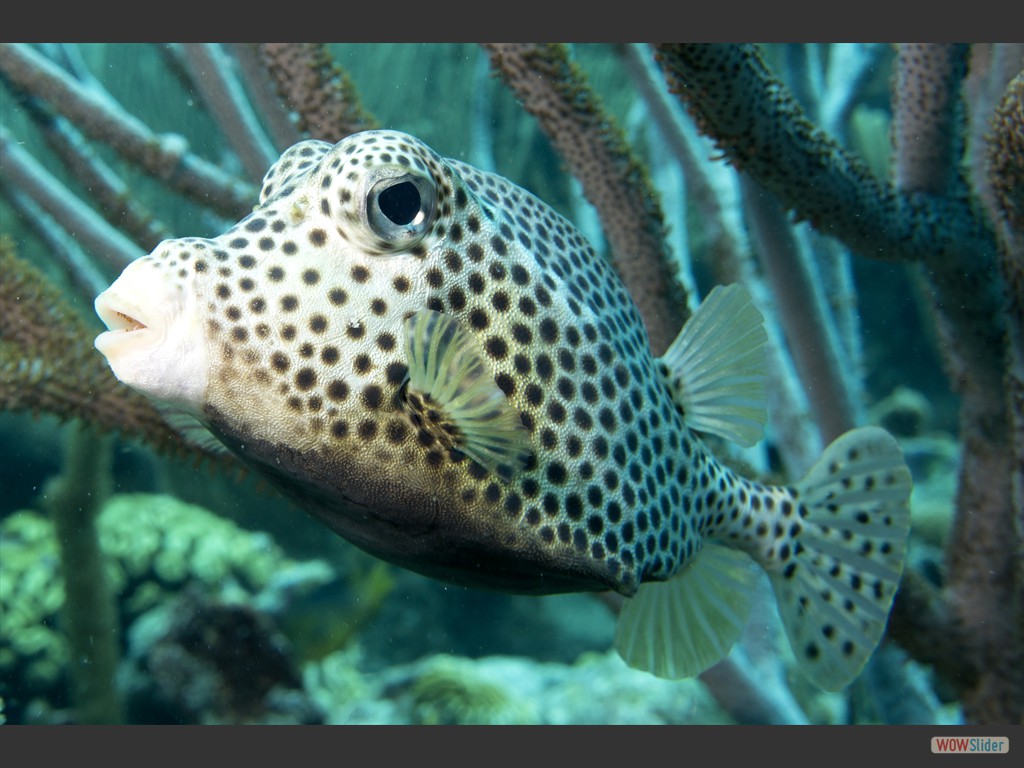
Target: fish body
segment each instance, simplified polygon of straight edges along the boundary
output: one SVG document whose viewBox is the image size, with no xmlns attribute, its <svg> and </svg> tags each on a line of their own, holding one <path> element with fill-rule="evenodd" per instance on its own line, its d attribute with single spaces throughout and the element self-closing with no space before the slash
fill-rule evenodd
<svg viewBox="0 0 1024 768">
<path fill-rule="evenodd" d="M 767 486 L 742 478 L 716 459 L 698 435 L 705 431 L 751 445 L 764 425 L 762 318 L 739 285 L 714 290 L 663 357 L 653 357 L 638 310 L 613 270 L 566 219 L 508 180 L 440 156 L 416 138 L 393 130 L 353 134 L 336 145 L 307 140 L 289 149 L 268 172 L 254 212 L 219 237 L 169 240 L 131 265 L 95 303 L 109 330 L 96 341 L 121 381 L 198 419 L 218 440 L 328 527 L 368 552 L 410 569 L 460 584 L 525 593 L 614 590 L 628 597 L 615 644 L 629 663 L 667 677 L 694 675 L 726 654 L 745 623 L 757 565 L 770 573 L 793 649 L 810 676 L 823 687 L 839 688 L 857 674 L 881 635 L 902 566 L 910 479 L 895 441 L 880 429 L 855 430 L 836 441 L 804 480 L 791 486 Z"/>
</svg>

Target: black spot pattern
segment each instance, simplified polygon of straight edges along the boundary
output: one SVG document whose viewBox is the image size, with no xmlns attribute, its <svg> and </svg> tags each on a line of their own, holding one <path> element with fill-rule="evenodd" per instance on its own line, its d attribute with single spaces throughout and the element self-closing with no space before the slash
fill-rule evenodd
<svg viewBox="0 0 1024 768">
<path fill-rule="evenodd" d="M 716 534 L 789 563 L 795 555 L 791 525 L 802 517 L 789 491 L 742 481 L 718 463 L 689 431 L 653 360 L 638 312 L 618 278 L 571 224 L 527 192 L 501 178 L 440 157 L 405 134 L 383 131 L 355 135 L 334 146 L 308 140 L 287 151 L 266 175 L 256 211 L 218 239 L 173 241 L 174 268 L 189 264 L 209 313 L 219 395 L 226 404 L 241 391 L 254 392 L 247 411 L 274 422 L 273 437 L 345 461 L 366 461 L 374 476 L 410 478 L 409 484 L 429 487 L 444 515 L 495 527 L 494 541 L 524 537 L 551 552 L 552 563 L 570 556 L 613 584 L 667 578 L 700 547 L 700 538 Z M 454 316 L 475 339 L 495 385 L 520 416 L 533 452 L 526 466 L 509 474 L 487 471 L 463 452 L 465 436 L 437 404 L 408 391 L 405 320 L 425 308 Z M 389 230 L 384 219 L 367 218 L 368 182 L 378 170 L 415 179 L 424 222 Z"/>
</svg>

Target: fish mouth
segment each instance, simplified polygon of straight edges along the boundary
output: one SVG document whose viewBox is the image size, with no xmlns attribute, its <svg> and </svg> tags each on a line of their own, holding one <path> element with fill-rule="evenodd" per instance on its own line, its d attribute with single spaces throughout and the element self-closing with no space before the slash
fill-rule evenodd
<svg viewBox="0 0 1024 768">
<path fill-rule="evenodd" d="M 108 328 L 108 331 L 116 331 L 133 332 L 148 328 L 147 324 L 127 313 L 116 309 L 112 310 L 105 308 L 99 308 L 99 313 L 100 318 Z"/>
<path fill-rule="evenodd" d="M 95 311 L 108 330 L 97 337 L 95 345 L 98 350 L 109 358 L 111 354 L 125 347 L 129 343 L 133 346 L 152 336 L 152 332 L 158 324 L 146 310 L 127 301 L 108 290 L 99 295 L 95 301 Z"/>
<path fill-rule="evenodd" d="M 200 410 L 208 379 L 208 361 L 201 315 L 196 310 L 197 301 L 191 283 L 169 279 L 157 260 L 144 257 L 128 265 L 112 285 L 96 297 L 93 308 L 108 330 L 96 336 L 94 346 L 106 359 L 114 375 L 119 381 L 151 399 L 174 406 L 192 413 Z M 157 256 L 163 259 L 165 248 Z"/>
</svg>

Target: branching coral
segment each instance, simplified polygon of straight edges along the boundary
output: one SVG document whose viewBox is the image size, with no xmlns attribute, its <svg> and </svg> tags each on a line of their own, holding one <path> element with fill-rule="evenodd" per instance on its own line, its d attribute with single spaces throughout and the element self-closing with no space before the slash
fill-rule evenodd
<svg viewBox="0 0 1024 768">
<path fill-rule="evenodd" d="M 196 84 L 204 100 L 212 111 L 225 134 L 232 137 L 232 143 L 250 181 L 260 183 L 266 170 L 276 158 L 276 153 L 262 130 L 259 118 L 251 108 L 242 91 L 242 85 L 233 74 L 227 56 L 217 44 L 191 43 L 183 45 L 184 53 L 191 75 L 191 81 Z"/>
<path fill-rule="evenodd" d="M 1009 407 L 1012 417 L 1014 454 L 1016 458 L 1012 488 L 1019 537 L 1024 538 L 1024 70 L 1010 82 L 993 118 L 993 129 L 988 153 L 994 196 L 998 205 L 996 216 L 1003 245 L 1001 265 L 1007 288 L 1008 316 L 1008 342 L 1007 381 Z M 1024 574 L 1018 582 L 1024 586 Z"/>
<path fill-rule="evenodd" d="M 997 245 L 992 230 L 960 178 L 954 161 L 963 145 L 950 142 L 960 128 L 955 115 L 959 79 L 964 75 L 965 48 L 904 50 L 900 69 L 906 90 L 897 90 L 897 146 L 915 147 L 903 154 L 896 186 L 885 183 L 808 120 L 792 95 L 771 75 L 754 46 L 660 44 L 656 50 L 673 90 L 684 100 L 703 131 L 710 134 L 735 166 L 772 190 L 786 207 L 864 255 L 922 263 L 927 271 L 951 377 L 963 399 L 960 424 L 965 447 L 954 534 L 949 551 L 950 583 L 945 591 L 950 618 L 962 639 L 957 655 L 979 670 L 977 684 L 963 682 L 968 716 L 981 721 L 1019 720 L 1024 714 L 1024 681 L 1020 680 L 1022 638 L 1019 529 L 1014 530 L 1011 508 L 1010 459 L 1005 392 L 1003 386 L 1006 323 L 996 267 Z M 922 150 L 917 143 L 920 136 L 931 137 L 932 146 Z M 915 621 L 898 600 L 896 615 Z M 939 167 L 918 168 L 939 161 Z"/>
<path fill-rule="evenodd" d="M 597 209 L 610 247 L 612 260 L 640 308 L 654 352 L 658 355 L 667 348 L 687 317 L 687 302 L 678 284 L 666 250 L 663 217 L 642 164 L 633 157 L 619 129 L 611 121 L 562 46 L 487 44 L 494 69 L 499 72 L 526 108 L 536 119 L 574 175 L 581 181 L 586 196 Z"/>
<path fill-rule="evenodd" d="M 354 87 L 348 75 L 336 65 L 323 44 L 307 44 L 267 43 L 257 46 L 259 55 L 282 100 L 297 116 L 296 126 L 300 132 L 310 137 L 334 143 L 350 134 L 375 127 L 375 120 L 360 104 Z"/>
<path fill-rule="evenodd" d="M 728 236 L 715 236 L 714 228 L 726 214 L 698 177 L 688 178 L 712 224 L 710 252 L 752 250 L 744 240 L 762 196 L 863 256 L 914 265 L 921 273 L 946 358 L 948 379 L 962 399 L 960 421 L 964 457 L 948 554 L 947 583 L 938 589 L 912 570 L 905 575 L 889 632 L 919 660 L 933 663 L 963 694 L 968 720 L 1012 722 L 1023 717 L 1024 567 L 1021 562 L 1024 484 L 1024 271 L 1022 251 L 1022 80 L 987 78 L 982 69 L 1019 71 L 1012 49 L 956 46 L 900 46 L 893 95 L 896 145 L 893 182 L 876 177 L 859 158 L 819 128 L 769 68 L 755 45 L 656 45 L 657 57 L 669 86 L 730 163 L 746 177 L 747 194 Z M 613 259 L 637 299 L 656 353 L 666 346 L 687 313 L 664 242 L 664 226 L 645 173 L 595 98 L 566 47 L 486 45 L 492 65 L 541 127 L 598 209 Z M 78 416 L 174 452 L 203 457 L 170 431 L 152 408 L 117 385 L 91 349 L 91 335 L 29 267 L 4 254 L 0 405 Z M 29 46 L 0 46 L 0 77 L 50 112 L 62 115 L 88 138 L 109 145 L 175 190 L 226 215 L 237 216 L 252 206 L 253 188 L 184 149 L 182 142 L 159 136 L 82 79 L 77 81 Z M 234 46 L 248 92 L 279 147 L 302 135 L 332 141 L 373 124 L 323 46 L 270 44 L 259 47 Z M 818 430 L 832 435 L 857 418 L 856 390 L 835 377 L 831 387 L 812 387 Z M 832 306 L 807 322 L 818 327 L 832 311 L 840 321 L 845 348 L 828 334 L 789 337 L 831 376 L 850 358 L 849 325 Z M 774 289 L 772 299 L 789 307 L 809 305 L 807 285 L 787 293 Z M 821 124 L 840 132 L 849 104 L 820 109 Z M 967 61 L 989 91 L 987 109 L 964 83 Z M 735 260 L 712 274 L 748 278 Z M 273 81 L 296 121 L 269 97 Z M 812 365 L 799 365 L 806 389 L 816 381 Z M 982 128 L 1006 89 L 989 128 Z"/>
<path fill-rule="evenodd" d="M 190 152 L 181 136 L 157 135 L 140 120 L 126 112 L 106 95 L 97 94 L 83 87 L 57 66 L 25 44 L 5 43 L 0 46 L 0 74 L 5 80 L 43 100 L 92 138 L 110 146 L 156 177 L 165 181 L 173 188 L 205 205 L 209 205 L 236 219 L 251 209 L 255 190 L 227 175 L 216 166 Z"/>
</svg>

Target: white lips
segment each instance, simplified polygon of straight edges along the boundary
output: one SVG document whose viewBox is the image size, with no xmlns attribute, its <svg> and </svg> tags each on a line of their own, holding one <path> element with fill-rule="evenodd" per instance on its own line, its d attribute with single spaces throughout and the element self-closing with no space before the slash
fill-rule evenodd
<svg viewBox="0 0 1024 768">
<path fill-rule="evenodd" d="M 115 376 L 122 382 L 150 398 L 171 404 L 193 413 L 201 410 L 208 380 L 208 362 L 205 337 L 198 317 L 192 283 L 175 279 L 153 259 L 143 258 L 129 265 L 115 282 L 95 299 L 95 310 L 108 329 L 96 338 L 95 346 L 106 358 Z"/>
<path fill-rule="evenodd" d="M 108 330 L 98 336 L 95 342 L 95 347 L 109 359 L 112 354 L 117 354 L 125 349 L 125 345 L 135 345 L 152 340 L 153 333 L 150 326 L 155 324 L 154 318 L 147 317 L 146 311 L 114 293 L 113 286 L 98 296 L 94 304 L 96 312 Z"/>
</svg>

